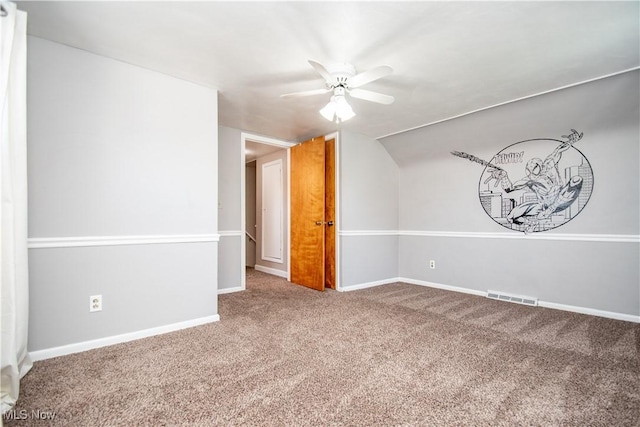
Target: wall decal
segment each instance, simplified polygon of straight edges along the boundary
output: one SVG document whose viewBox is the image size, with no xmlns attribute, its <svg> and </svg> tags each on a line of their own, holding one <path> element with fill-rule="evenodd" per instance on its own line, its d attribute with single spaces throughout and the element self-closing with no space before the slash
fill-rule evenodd
<svg viewBox="0 0 640 427">
<path fill-rule="evenodd" d="M 510 144 L 488 161 L 466 153 L 457 151 L 450 152 L 455 156 L 467 159 L 484 167 L 478 186 L 479 199 L 484 211 L 497 223 L 507 228 L 527 233 L 544 231 L 559 227 L 572 219 L 586 206 L 593 189 L 593 171 L 587 158 L 573 145 L 582 139 L 584 134 L 572 129 L 570 134 L 561 136 L 564 140 L 545 138 L 531 139 Z"/>
</svg>

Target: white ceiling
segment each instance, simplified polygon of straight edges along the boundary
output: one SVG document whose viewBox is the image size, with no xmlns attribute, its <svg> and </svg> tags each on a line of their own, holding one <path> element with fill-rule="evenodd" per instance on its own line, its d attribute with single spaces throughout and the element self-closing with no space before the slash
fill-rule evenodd
<svg viewBox="0 0 640 427">
<path fill-rule="evenodd" d="M 350 98 L 356 117 L 340 125 L 346 129 L 377 138 L 494 105 L 640 66 L 639 2 L 514 2 L 141 2 L 18 2 L 20 9 L 28 12 L 28 33 L 211 87 L 219 90 L 219 124 L 294 142 L 336 130 L 337 125 L 322 118 L 318 112 L 328 101 L 330 94 L 282 100 L 280 94 L 325 87 L 322 79 L 306 61 L 312 59 L 322 63 L 351 62 L 359 72 L 381 65 L 390 65 L 395 73 L 363 88 L 395 96 L 395 103 L 387 106 Z"/>
<path fill-rule="evenodd" d="M 277 146 L 246 140 L 245 143 L 245 163 L 248 163 L 254 161 L 259 158 L 275 152 L 284 149 L 283 147 Z"/>
</svg>

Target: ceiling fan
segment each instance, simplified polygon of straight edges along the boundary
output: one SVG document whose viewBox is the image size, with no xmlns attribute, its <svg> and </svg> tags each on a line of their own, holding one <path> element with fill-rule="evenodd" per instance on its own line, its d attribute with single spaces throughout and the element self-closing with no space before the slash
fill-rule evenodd
<svg viewBox="0 0 640 427">
<path fill-rule="evenodd" d="M 326 67 L 315 61 L 309 60 L 310 65 L 324 78 L 327 87 L 323 89 L 317 89 L 280 95 L 284 98 L 317 95 L 333 92 L 331 100 L 320 112 L 327 120 L 339 122 L 347 120 L 356 115 L 346 100 L 346 94 L 356 98 L 387 105 L 394 102 L 395 97 L 359 88 L 361 86 L 386 76 L 393 72 L 392 68 L 385 65 L 376 67 L 370 70 L 357 74 L 353 65 L 346 63 L 337 64 Z"/>
</svg>

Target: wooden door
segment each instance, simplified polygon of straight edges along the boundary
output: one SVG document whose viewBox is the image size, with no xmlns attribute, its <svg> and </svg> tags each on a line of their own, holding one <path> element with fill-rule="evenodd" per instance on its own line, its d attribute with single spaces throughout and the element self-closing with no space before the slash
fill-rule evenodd
<svg viewBox="0 0 640 427">
<path fill-rule="evenodd" d="M 291 235 L 291 282 L 323 291 L 325 287 L 325 180 L 325 137 L 318 137 L 302 143 L 291 148 L 290 159 Z"/>
<path fill-rule="evenodd" d="M 325 286 L 332 289 L 336 289 L 335 278 L 336 253 L 335 246 L 336 233 L 335 218 L 335 138 L 325 142 L 325 262 Z"/>
</svg>

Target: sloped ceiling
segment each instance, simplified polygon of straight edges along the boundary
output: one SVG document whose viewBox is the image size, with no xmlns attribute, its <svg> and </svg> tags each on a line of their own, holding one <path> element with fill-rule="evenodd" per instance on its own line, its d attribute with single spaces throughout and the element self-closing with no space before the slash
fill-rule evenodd
<svg viewBox="0 0 640 427">
<path fill-rule="evenodd" d="M 294 99 L 280 99 L 280 94 L 325 87 L 323 81 L 307 62 L 309 58 L 325 64 L 351 62 L 359 72 L 381 65 L 390 65 L 395 73 L 364 87 L 396 97 L 395 104 L 385 106 L 351 98 L 356 117 L 338 126 L 375 138 L 378 138 L 501 103 L 640 66 L 640 14 L 638 2 L 298 2 L 17 2 L 20 9 L 28 12 L 28 30 L 30 34 L 218 89 L 219 93 L 219 124 L 281 139 L 297 141 L 336 130 L 338 125 L 323 119 L 318 112 L 328 101 L 330 94 Z"/>
</svg>

